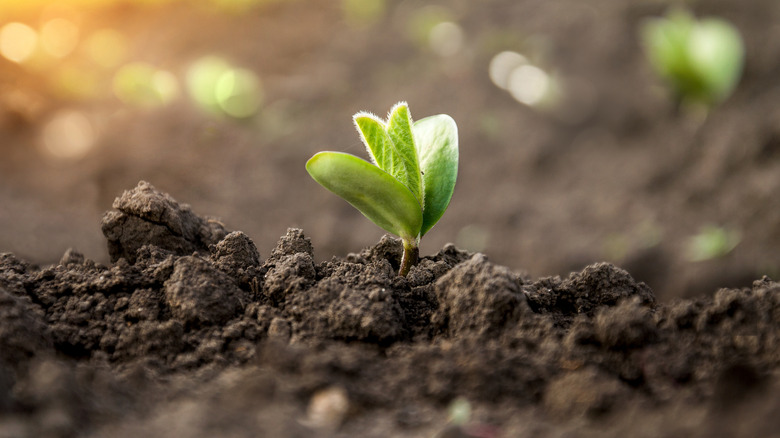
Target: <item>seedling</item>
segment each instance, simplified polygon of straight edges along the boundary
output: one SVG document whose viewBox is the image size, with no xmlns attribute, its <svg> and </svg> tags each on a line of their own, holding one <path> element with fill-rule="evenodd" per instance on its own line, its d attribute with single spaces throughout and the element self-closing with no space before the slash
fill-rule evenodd
<svg viewBox="0 0 780 438">
<path fill-rule="evenodd" d="M 401 237 L 404 249 L 399 275 L 405 276 L 418 261 L 420 240 L 439 220 L 449 204 L 457 177 L 458 151 L 457 126 L 450 116 L 443 114 L 432 116 L 413 122 L 407 104 L 402 101 L 393 107 L 385 121 L 370 113 L 360 112 L 354 115 L 353 120 L 371 159 L 371 163 L 351 154 L 326 151 L 315 154 L 305 165 L 312 178 L 327 189 L 343 198 L 379 227 Z"/>
<path fill-rule="evenodd" d="M 695 103 L 712 106 L 726 99 L 734 89 L 741 75 L 744 53 L 742 40 L 736 28 L 726 21 L 715 18 L 708 18 L 697 20 L 689 13 L 683 10 L 671 10 L 665 18 L 655 18 L 647 20 L 641 28 L 641 35 L 648 59 L 656 72 L 669 86 L 679 103 Z"/>
<path fill-rule="evenodd" d="M 698 234 L 689 239 L 688 248 L 688 259 L 695 262 L 709 260 L 723 257 L 729 253 L 738 245 L 741 240 L 741 233 L 737 230 L 710 225 L 703 226 Z"/>
</svg>

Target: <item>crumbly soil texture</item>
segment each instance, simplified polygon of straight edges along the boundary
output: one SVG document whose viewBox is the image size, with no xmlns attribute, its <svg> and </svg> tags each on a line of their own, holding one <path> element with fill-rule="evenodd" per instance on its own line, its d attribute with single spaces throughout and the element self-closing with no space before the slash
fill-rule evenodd
<svg viewBox="0 0 780 438">
<path fill-rule="evenodd" d="M 491 262 L 485 254 L 465 252 L 450 244 L 423 260 L 404 278 L 396 275 L 402 250 L 399 241 L 389 236 L 359 253 L 315 264 L 312 245 L 301 229 L 290 229 L 264 258 L 244 232 L 227 230 L 220 222 L 200 216 L 144 181 L 115 200 L 102 225 L 113 263 L 105 267 L 70 249 L 56 266 L 36 267 L 8 253 L 0 255 L 0 437 L 556 437 L 780 437 L 780 284 L 764 276 L 745 289 L 722 289 L 710 296 L 657 304 L 653 291 L 624 270 L 608 263 L 594 264 L 568 276 L 534 279 Z"/>
</svg>

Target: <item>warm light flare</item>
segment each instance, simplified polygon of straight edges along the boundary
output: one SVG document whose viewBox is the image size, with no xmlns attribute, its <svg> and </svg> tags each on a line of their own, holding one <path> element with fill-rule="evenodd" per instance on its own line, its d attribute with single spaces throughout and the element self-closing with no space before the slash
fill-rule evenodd
<svg viewBox="0 0 780 438">
<path fill-rule="evenodd" d="M 21 63 L 32 57 L 38 42 L 38 35 L 36 31 L 30 27 L 24 24 L 16 22 L 5 24 L 0 31 L 0 54 L 5 58 L 17 63 Z"/>
<path fill-rule="evenodd" d="M 70 21 L 63 18 L 56 18 L 46 22 L 42 27 L 40 35 L 42 47 L 51 55 L 57 58 L 63 58 L 72 52 L 78 43 L 79 31 L 77 26 Z"/>
<path fill-rule="evenodd" d="M 128 43 L 126 37 L 117 31 L 110 29 L 104 29 L 94 32 L 85 42 L 85 48 L 90 58 L 103 68 L 112 68 L 117 66 L 125 59 L 128 48 Z"/>
<path fill-rule="evenodd" d="M 84 113 L 74 110 L 64 110 L 56 115 L 45 127 L 43 131 L 43 142 L 44 150 L 50 155 L 59 159 L 73 159 L 82 157 L 94 146 L 96 139 L 96 134 L 92 124 Z"/>
<path fill-rule="evenodd" d="M 23 13 L 31 11 L 42 10 L 52 6 L 54 2 L 50 0 L 0 0 L 0 12 L 5 13 Z M 56 6 L 60 7 L 77 8 L 92 8 L 116 5 L 121 2 L 117 0 L 60 0 L 56 2 Z M 146 0 L 147 3 L 162 3 L 163 1 Z"/>
<path fill-rule="evenodd" d="M 75 9 L 94 9 L 110 7 L 120 5 L 123 3 L 132 3 L 153 6 L 177 2 L 184 3 L 192 3 L 201 6 L 206 5 L 219 11 L 240 13 L 245 12 L 255 7 L 281 0 L 210 0 L 199 2 L 189 2 L 185 0 L 135 0 L 131 1 L 123 0 L 58 0 L 56 3 L 51 0 L 0 0 L 0 14 L 5 15 L 20 13 L 28 13 L 31 11 L 39 11 L 51 6 L 55 3 L 57 7 L 63 7 Z"/>
</svg>

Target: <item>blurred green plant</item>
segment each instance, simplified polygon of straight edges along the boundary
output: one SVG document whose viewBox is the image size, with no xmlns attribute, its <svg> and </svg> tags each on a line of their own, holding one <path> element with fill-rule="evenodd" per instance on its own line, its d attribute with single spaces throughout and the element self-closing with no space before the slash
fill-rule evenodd
<svg viewBox="0 0 780 438">
<path fill-rule="evenodd" d="M 186 80 L 188 91 L 191 96 L 200 107 L 212 113 L 224 115 L 238 119 L 244 119 L 254 116 L 260 107 L 262 100 L 262 85 L 258 76 L 250 70 L 234 67 L 222 58 L 211 56 L 207 56 L 196 61 L 187 71 Z"/>
<path fill-rule="evenodd" d="M 739 231 L 711 225 L 707 225 L 701 228 L 698 234 L 690 238 L 687 249 L 687 256 L 690 261 L 703 261 L 723 257 L 732 251 L 741 240 L 741 234 Z"/>
<path fill-rule="evenodd" d="M 432 116 L 413 122 L 406 103 L 402 102 L 393 107 L 386 121 L 366 112 L 358 112 L 353 119 L 373 163 L 365 161 L 353 155 L 339 152 L 318 152 L 307 162 L 306 169 L 315 181 L 347 201 L 378 226 L 389 232 L 401 237 L 404 250 L 399 275 L 406 276 L 419 257 L 419 241 L 438 221 L 448 206 L 456 183 L 459 151 L 456 124 L 450 116 L 443 114 Z"/>
<path fill-rule="evenodd" d="M 741 37 L 737 29 L 725 20 L 714 18 L 695 19 L 689 12 L 681 9 L 671 9 L 664 18 L 652 18 L 645 21 L 640 28 L 641 39 L 651 66 L 670 88 L 679 104 L 701 104 L 711 107 L 727 99 L 738 83 L 743 68 L 744 49 Z"/>
</svg>

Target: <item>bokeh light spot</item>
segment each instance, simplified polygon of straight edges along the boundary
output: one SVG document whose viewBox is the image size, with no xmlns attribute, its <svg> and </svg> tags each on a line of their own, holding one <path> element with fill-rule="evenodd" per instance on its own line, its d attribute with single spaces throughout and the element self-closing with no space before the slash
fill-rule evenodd
<svg viewBox="0 0 780 438">
<path fill-rule="evenodd" d="M 218 103 L 215 91 L 216 85 L 222 75 L 226 72 L 230 70 L 230 66 L 227 62 L 220 58 L 212 56 L 208 56 L 200 59 L 190 66 L 187 72 L 186 81 L 188 90 L 193 99 L 202 107 L 209 110 L 218 110 Z"/>
<path fill-rule="evenodd" d="M 71 53 L 78 43 L 79 31 L 77 26 L 70 21 L 62 18 L 56 18 L 46 22 L 41 28 L 40 36 L 42 48 L 51 55 L 57 58 L 62 58 Z"/>
<path fill-rule="evenodd" d="M 532 65 L 523 65 L 513 70 L 509 76 L 508 87 L 510 93 L 516 100 L 527 105 L 532 106 L 540 103 L 544 99 L 548 92 L 550 87 L 550 77 L 541 69 Z"/>
<path fill-rule="evenodd" d="M 96 97 L 100 93 L 101 81 L 101 77 L 92 69 L 88 66 L 78 62 L 65 64 L 51 71 L 50 75 L 50 81 L 53 92 L 60 97 L 68 99 L 88 99 Z"/>
<path fill-rule="evenodd" d="M 158 106 L 168 103 L 178 95 L 178 84 L 175 77 L 171 73 L 157 69 L 147 63 L 132 63 L 122 67 L 114 76 L 113 89 L 116 96 L 124 103 L 141 107 L 151 107 Z"/>
<path fill-rule="evenodd" d="M 179 94 L 179 83 L 175 76 L 171 73 L 164 70 L 157 70 L 152 77 L 152 86 L 158 95 L 162 103 L 167 103 L 173 101 Z"/>
<path fill-rule="evenodd" d="M 245 118 L 254 115 L 257 111 L 260 105 L 261 96 L 259 80 L 253 72 L 245 69 L 234 69 L 226 72 L 220 77 L 216 85 L 215 91 L 220 108 L 228 115 L 237 118 Z"/>
<path fill-rule="evenodd" d="M 464 41 L 464 34 L 462 28 L 456 23 L 447 21 L 436 24 L 432 27 L 429 34 L 429 44 L 432 50 L 437 54 L 444 57 L 453 55 L 457 53 L 462 49 Z"/>
<path fill-rule="evenodd" d="M 0 32 L 0 53 L 4 57 L 16 63 L 21 63 L 31 57 L 35 50 L 38 40 L 38 35 L 36 31 L 23 23 L 13 22 L 5 25 Z"/>
<path fill-rule="evenodd" d="M 89 57 L 100 66 L 106 68 L 112 68 L 117 66 L 125 59 L 127 50 L 127 40 L 122 34 L 112 29 L 102 29 L 92 34 L 85 42 L 85 48 Z"/>
<path fill-rule="evenodd" d="M 187 71 L 187 85 L 190 95 L 203 109 L 236 118 L 246 118 L 254 115 L 260 106 L 262 99 L 262 86 L 259 77 L 252 71 L 245 69 L 236 69 L 220 57 L 208 56 L 196 61 Z"/>
<path fill-rule="evenodd" d="M 489 75 L 493 83 L 499 88 L 507 90 L 509 87 L 509 77 L 513 70 L 523 65 L 529 64 L 527 58 L 517 52 L 507 51 L 499 53 L 492 58 L 489 65 Z"/>
<path fill-rule="evenodd" d="M 444 7 L 436 5 L 429 5 L 417 9 L 404 23 L 407 36 L 421 47 L 425 47 L 426 45 L 430 45 L 431 32 L 433 28 L 440 23 L 453 21 L 453 15 L 450 10 Z"/>
<path fill-rule="evenodd" d="M 43 133 L 43 142 L 44 150 L 50 155 L 56 158 L 63 159 L 72 159 L 84 156 L 95 144 L 96 134 L 92 124 L 86 116 L 81 112 L 73 110 L 63 110 L 57 114 L 44 128 Z"/>
</svg>

